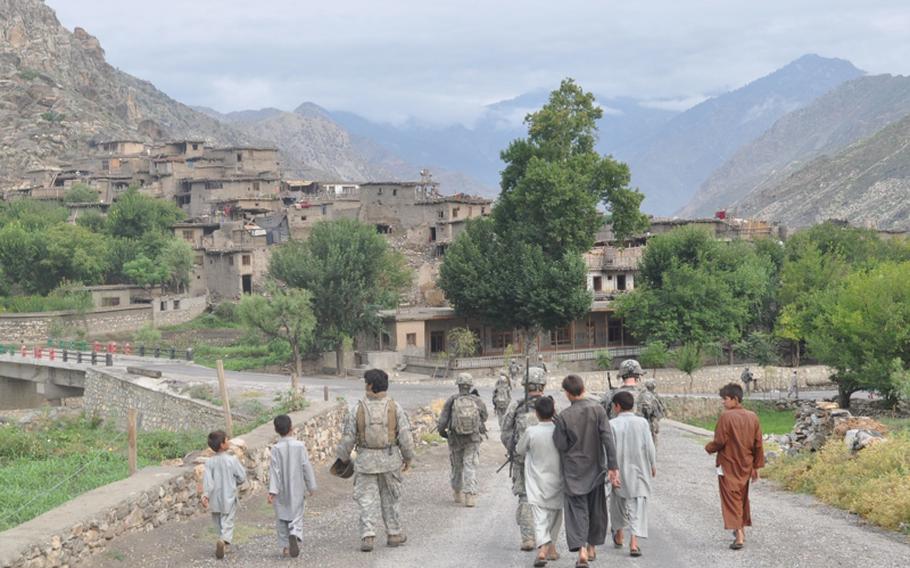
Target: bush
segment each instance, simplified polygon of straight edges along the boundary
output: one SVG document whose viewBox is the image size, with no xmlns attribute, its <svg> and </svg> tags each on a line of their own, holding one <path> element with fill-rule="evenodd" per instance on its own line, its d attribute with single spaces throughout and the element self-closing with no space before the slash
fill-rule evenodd
<svg viewBox="0 0 910 568">
<path fill-rule="evenodd" d="M 63 199 L 64 203 L 95 203 L 99 201 L 99 192 L 84 184 L 74 184 L 65 194 Z"/>
<path fill-rule="evenodd" d="M 161 341 L 162 335 L 160 331 L 150 324 L 145 324 L 139 331 L 134 334 L 134 342 L 146 345 L 151 345 L 156 344 Z"/>
<path fill-rule="evenodd" d="M 88 292 L 78 292 L 58 296 L 54 295 L 44 296 L 33 295 L 27 296 L 15 296 L 0 298 L 0 308 L 4 311 L 15 313 L 25 313 L 74 310 L 79 311 L 87 311 L 93 307 L 91 296 Z"/>
<path fill-rule="evenodd" d="M 46 111 L 39 116 L 47 122 L 56 123 L 62 122 L 66 116 L 64 114 L 53 111 Z"/>
<path fill-rule="evenodd" d="M 766 467 L 766 476 L 780 482 L 788 489 L 812 494 L 825 502 L 858 514 L 878 525 L 894 530 L 905 527 L 910 515 L 910 436 L 905 433 L 892 436 L 853 455 L 841 440 L 835 439 L 830 441 L 817 453 L 781 458 Z"/>
</svg>

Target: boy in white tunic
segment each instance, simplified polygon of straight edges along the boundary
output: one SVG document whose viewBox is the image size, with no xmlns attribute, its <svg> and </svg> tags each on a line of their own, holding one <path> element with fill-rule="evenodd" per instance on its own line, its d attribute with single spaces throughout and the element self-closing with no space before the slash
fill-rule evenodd
<svg viewBox="0 0 910 568">
<path fill-rule="evenodd" d="M 204 468 L 202 506 L 210 511 L 218 534 L 215 556 L 221 560 L 225 553 L 225 547 L 233 541 L 234 520 L 237 506 L 237 487 L 246 480 L 246 472 L 236 457 L 227 453 L 229 446 L 225 431 L 212 431 L 208 436 L 208 445 L 216 454 L 205 462 Z"/>
<path fill-rule="evenodd" d="M 536 546 L 538 551 L 534 566 L 539 567 L 546 566 L 548 560 L 557 560 L 556 544 L 562 524 L 563 485 L 560 455 L 553 440 L 555 406 L 552 396 L 541 396 L 535 403 L 535 411 L 539 423 L 528 428 L 521 437 L 516 446 L 516 453 L 524 457 L 524 471 L 528 502 L 531 508 L 534 520 Z"/>
<path fill-rule="evenodd" d="M 613 436 L 622 484 L 618 487 L 613 487 L 609 500 L 614 545 L 621 547 L 623 543 L 623 530 L 628 529 L 630 533 L 630 556 L 641 556 L 638 539 L 648 537 L 647 504 L 651 494 L 650 479 L 656 475 L 656 452 L 648 421 L 642 417 L 635 415 L 633 410 L 635 402 L 632 392 L 620 391 L 611 398 L 615 418 L 609 421 Z"/>
<path fill-rule="evenodd" d="M 311 496 L 317 489 L 313 467 L 310 462 L 305 444 L 293 437 L 291 418 L 286 415 L 279 415 L 274 420 L 275 431 L 282 437 L 271 451 L 268 504 L 274 504 L 279 546 L 287 545 L 282 552 L 285 556 L 297 557 L 299 553 L 299 544 L 302 539 L 305 496 Z"/>
</svg>

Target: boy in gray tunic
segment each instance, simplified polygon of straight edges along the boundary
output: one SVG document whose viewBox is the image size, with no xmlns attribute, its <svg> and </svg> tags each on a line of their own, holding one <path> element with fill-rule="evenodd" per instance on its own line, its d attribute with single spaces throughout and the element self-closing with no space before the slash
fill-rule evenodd
<svg viewBox="0 0 910 568">
<path fill-rule="evenodd" d="M 305 444 L 291 436 L 292 424 L 290 417 L 286 415 L 279 415 L 274 420 L 275 431 L 282 437 L 271 450 L 268 504 L 274 504 L 279 546 L 288 545 L 283 550 L 283 555 L 294 557 L 299 556 L 299 544 L 302 539 L 305 496 L 311 496 L 317 489 L 313 467 L 310 462 Z"/>
<path fill-rule="evenodd" d="M 229 446 L 225 431 L 212 431 L 208 436 L 208 445 L 216 454 L 205 462 L 204 468 L 202 505 L 210 511 L 217 532 L 219 536 L 216 545 L 216 558 L 223 559 L 225 552 L 225 547 L 232 542 L 237 500 L 237 487 L 246 480 L 246 472 L 236 457 L 227 453 Z"/>
</svg>

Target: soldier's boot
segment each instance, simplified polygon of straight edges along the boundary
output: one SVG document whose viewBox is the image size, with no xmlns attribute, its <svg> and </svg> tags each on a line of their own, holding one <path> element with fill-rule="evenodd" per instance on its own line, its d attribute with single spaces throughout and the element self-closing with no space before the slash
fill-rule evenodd
<svg viewBox="0 0 910 568">
<path fill-rule="evenodd" d="M 474 494 L 466 493 L 464 496 L 464 501 L 465 507 L 472 508 L 476 506 L 476 495 Z"/>
<path fill-rule="evenodd" d="M 407 539 L 406 535 L 402 533 L 398 535 L 388 535 L 387 540 L 387 547 L 397 547 L 401 545 L 406 543 Z"/>
<path fill-rule="evenodd" d="M 463 501 L 463 495 L 461 491 L 457 490 L 453 490 L 453 494 L 454 502 L 457 504 L 461 504 Z"/>
<path fill-rule="evenodd" d="M 363 552 L 370 552 L 373 550 L 375 537 L 371 536 L 367 536 L 362 538 L 360 549 Z"/>
<path fill-rule="evenodd" d="M 219 539 L 216 544 L 215 557 L 218 559 L 223 559 L 225 554 L 225 542 Z"/>
</svg>

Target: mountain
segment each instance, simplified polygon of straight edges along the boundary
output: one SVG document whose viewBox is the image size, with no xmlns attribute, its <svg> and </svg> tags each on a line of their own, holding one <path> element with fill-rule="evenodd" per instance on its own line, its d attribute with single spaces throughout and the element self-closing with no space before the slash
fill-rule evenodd
<svg viewBox="0 0 910 568">
<path fill-rule="evenodd" d="M 783 180 L 820 155 L 831 155 L 862 138 L 870 136 L 886 126 L 910 114 L 910 77 L 882 75 L 864 77 L 846 82 L 808 105 L 781 118 L 759 138 L 741 148 L 704 183 L 690 202 L 679 211 L 680 215 L 689 217 L 710 215 L 717 210 L 732 207 L 753 192 L 758 193 L 781 184 Z"/>
<path fill-rule="evenodd" d="M 741 201 L 737 207 L 740 215 L 779 221 L 787 226 L 802 227 L 834 218 L 847 220 L 856 225 L 871 225 L 883 229 L 910 230 L 910 120 L 909 115 L 832 156 L 820 156 L 776 185 L 751 194 Z"/>
<path fill-rule="evenodd" d="M 742 146 L 758 137 L 782 116 L 799 108 L 844 82 L 862 76 L 862 72 L 847 61 L 806 55 L 770 74 L 731 92 L 709 99 L 674 117 L 655 133 L 629 161 L 634 182 L 645 194 L 644 208 L 650 212 L 663 215 L 671 214 L 688 202 L 701 184 Z"/>
<path fill-rule="evenodd" d="M 539 109 L 548 100 L 549 90 L 538 90 L 486 106 L 483 112 L 470 127 L 459 125 L 436 126 L 410 119 L 401 125 L 372 121 L 354 113 L 345 111 L 332 111 L 331 115 L 337 122 L 354 135 L 383 147 L 412 163 L 462 172 L 488 186 L 494 196 L 499 183 L 499 173 L 503 166 L 499 156 L 512 140 L 528 135 L 526 127 L 522 122 L 527 114 Z M 598 97 L 598 103 L 604 110 L 604 116 L 598 123 L 601 139 L 597 149 L 623 159 L 632 155 L 638 143 L 647 138 L 677 113 L 670 111 L 645 107 L 639 101 L 629 98 Z"/>
<path fill-rule="evenodd" d="M 118 138 L 146 140 L 173 138 L 201 138 L 215 144 L 254 143 L 249 136 L 195 111 L 160 92 L 153 85 L 118 70 L 107 63 L 98 40 L 79 27 L 71 33 L 61 25 L 52 10 L 39 0 L 0 0 L 0 182 L 15 181 L 28 169 L 55 164 L 86 155 L 90 142 Z"/>
</svg>

